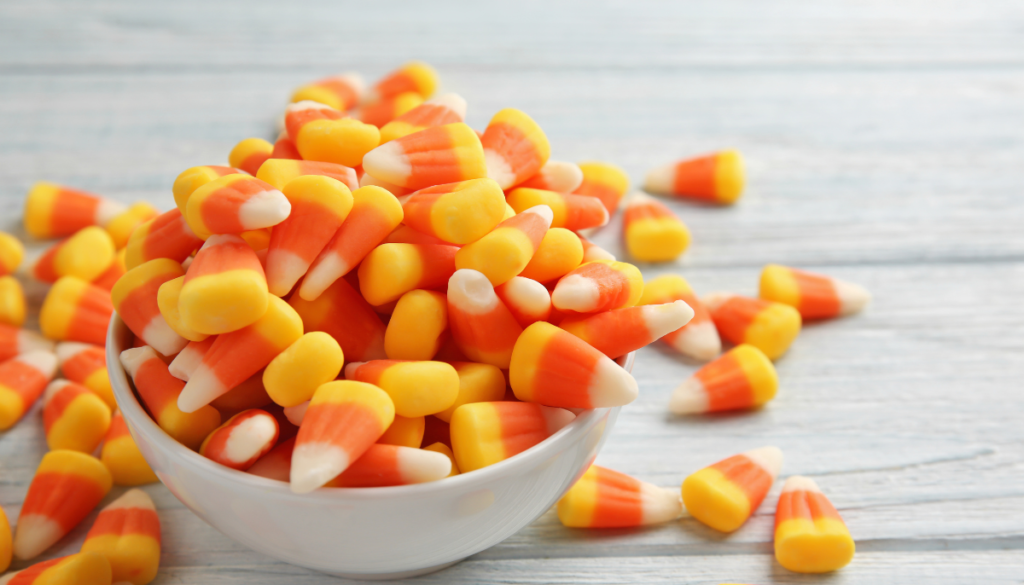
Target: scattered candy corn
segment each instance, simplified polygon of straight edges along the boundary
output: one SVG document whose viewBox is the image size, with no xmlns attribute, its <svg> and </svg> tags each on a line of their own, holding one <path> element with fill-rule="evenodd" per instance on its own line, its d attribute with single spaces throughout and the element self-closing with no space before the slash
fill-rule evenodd
<svg viewBox="0 0 1024 585">
<path fill-rule="evenodd" d="M 102 555 L 90 552 L 82 552 L 75 554 L 38 563 L 23 570 L 12 573 L 0 578 L 0 585 L 107 585 L 111 583 L 112 576 L 110 564 Z"/>
<path fill-rule="evenodd" d="M 669 407 L 672 412 L 679 414 L 713 412 L 760 407 L 775 397 L 778 385 L 778 379 L 774 366 L 764 353 L 754 346 L 742 344 L 706 365 L 675 389 L 670 399 Z"/>
<path fill-rule="evenodd" d="M 0 232 L 0 276 L 5 276 L 11 274 L 20 266 L 24 256 L 24 246 L 17 238 L 5 232 Z"/>
<path fill-rule="evenodd" d="M 44 350 L 34 350 L 16 356 L 0 363 L 0 430 L 7 430 L 17 422 L 41 395 L 56 372 L 57 358 L 52 352 Z"/>
<path fill-rule="evenodd" d="M 686 197 L 708 202 L 726 205 L 732 204 L 741 196 L 744 186 L 744 165 L 740 153 L 734 150 L 728 150 L 659 167 L 649 172 L 645 180 L 644 189 L 650 193 Z"/>
<path fill-rule="evenodd" d="M 111 421 L 111 410 L 98 396 L 82 386 L 66 380 L 56 380 L 47 387 L 44 396 L 43 420 L 47 443 L 51 450 L 65 449 L 87 453 L 93 453 L 107 434 Z"/>
<path fill-rule="evenodd" d="M 824 496 L 815 482 L 808 477 L 794 476 L 786 480 L 777 507 L 775 521 L 774 545 L 776 559 L 785 568 L 798 573 L 821 573 L 835 571 L 847 565 L 854 556 L 855 544 L 844 522 L 830 501 Z"/>
<path fill-rule="evenodd" d="M 6 572 L 10 565 L 12 558 L 12 535 L 9 521 L 5 512 L 0 507 L 0 572 Z"/>
<path fill-rule="evenodd" d="M 26 198 L 23 221 L 26 231 L 35 238 L 44 239 L 71 235 L 85 227 L 94 226 L 104 227 L 115 217 L 124 211 L 124 206 L 94 194 L 45 182 L 37 182 L 30 190 Z"/>
<path fill-rule="evenodd" d="M 23 326 L 26 316 L 26 305 L 24 291 L 19 281 L 14 276 L 0 276 L 0 324 L 8 325 L 18 327 Z"/>
<path fill-rule="evenodd" d="M 721 341 L 708 310 L 694 293 L 689 284 L 683 277 L 676 275 L 664 275 L 655 278 L 645 284 L 643 293 L 639 305 L 655 305 L 681 300 L 688 304 L 693 311 L 693 318 L 684 326 L 661 337 L 660 340 L 682 354 L 705 362 L 721 354 Z"/>
<path fill-rule="evenodd" d="M 35 332 L 0 323 L 0 362 L 5 361 L 20 354 L 38 350 L 53 351 L 54 343 Z"/>
<path fill-rule="evenodd" d="M 357 105 L 364 91 L 364 81 L 358 73 L 345 73 L 339 75 L 328 77 L 298 88 L 290 98 L 293 103 L 308 100 L 319 102 L 340 111 L 348 111 Z"/>
<path fill-rule="evenodd" d="M 708 309 L 721 337 L 735 344 L 749 344 L 759 349 L 770 359 L 774 360 L 784 355 L 799 333 L 802 325 L 802 320 L 799 312 L 789 305 L 725 293 L 715 293 L 704 297 L 702 301 Z"/>
<path fill-rule="evenodd" d="M 785 304 L 796 308 L 804 319 L 821 319 L 849 315 L 861 311 L 870 300 L 870 293 L 861 286 L 826 276 L 774 264 L 764 266 L 760 280 L 760 298 Z"/>
<path fill-rule="evenodd" d="M 130 434 L 121 411 L 116 411 L 112 417 L 109 429 L 103 443 L 100 459 L 110 472 L 115 485 L 124 486 L 134 486 L 157 482 L 158 478 L 149 466 Z"/>
<path fill-rule="evenodd" d="M 662 488 L 610 469 L 592 465 L 560 500 L 557 505 L 557 515 L 564 526 L 582 528 L 620 528 L 656 524 L 678 519 L 683 513 L 682 502 L 678 492 L 673 489 Z"/>
<path fill-rule="evenodd" d="M 724 459 L 687 477 L 682 484 L 682 498 L 688 512 L 702 523 L 722 532 L 733 532 L 744 524 L 760 505 L 781 469 L 783 457 L 781 451 L 774 447 L 763 447 Z"/>
<path fill-rule="evenodd" d="M 674 260 L 684 252 L 689 245 L 691 237 L 688 229 L 678 217 L 662 203 L 642 193 L 636 193 L 627 201 L 623 216 L 624 236 L 627 249 L 631 257 L 644 262 L 665 262 Z"/>
<path fill-rule="evenodd" d="M 83 553 L 96 553 L 106 558 L 109 563 L 114 582 L 144 585 L 155 579 L 159 567 L 161 546 L 160 521 L 151 498 L 145 492 L 132 488 L 101 511 L 87 535 L 81 549 Z"/>
<path fill-rule="evenodd" d="M 643 290 L 643 280 L 640 271 L 633 265 L 616 261 L 599 260 L 581 265 L 560 279 L 552 292 L 552 305 L 559 310 L 583 313 L 591 313 L 635 306 L 640 300 Z"/>
<path fill-rule="evenodd" d="M 75 277 L 69 276 L 60 279 L 52 286 L 45 299 L 40 314 L 40 327 L 44 335 L 52 340 L 77 341 L 99 345 L 105 345 L 107 327 L 113 310 L 109 293 Z"/>
</svg>

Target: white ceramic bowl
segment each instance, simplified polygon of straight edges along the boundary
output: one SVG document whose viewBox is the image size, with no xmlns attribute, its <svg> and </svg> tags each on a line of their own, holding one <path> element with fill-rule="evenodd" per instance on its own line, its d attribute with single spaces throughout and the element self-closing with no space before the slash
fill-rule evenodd
<svg viewBox="0 0 1024 585">
<path fill-rule="evenodd" d="M 306 495 L 293 494 L 287 484 L 222 467 L 178 443 L 156 425 L 137 400 L 117 356 L 130 345 L 131 334 L 116 314 L 107 333 L 107 365 L 115 396 L 135 442 L 159 478 L 178 499 L 211 526 L 248 547 L 285 562 L 343 577 L 379 579 L 408 577 L 438 570 L 503 541 L 547 511 L 583 473 L 595 458 L 618 415 L 619 408 L 583 411 L 575 420 L 542 443 L 503 462 L 476 471 L 427 484 L 379 488 L 323 488 Z M 632 368 L 632 353 L 623 365 Z"/>
</svg>

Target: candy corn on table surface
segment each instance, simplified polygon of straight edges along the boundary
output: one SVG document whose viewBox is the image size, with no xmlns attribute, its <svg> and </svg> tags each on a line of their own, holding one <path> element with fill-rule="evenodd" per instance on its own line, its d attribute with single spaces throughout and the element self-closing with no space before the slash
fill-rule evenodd
<svg viewBox="0 0 1024 585">
<path fill-rule="evenodd" d="M 710 417 L 674 418 L 667 410 L 668 394 L 696 368 L 656 346 L 641 351 L 634 368 L 641 398 L 626 407 L 597 462 L 658 485 L 675 488 L 690 473 L 727 456 L 763 445 L 776 444 L 787 455 L 782 474 L 812 476 L 840 511 L 858 545 L 851 565 L 831 576 L 796 575 L 779 566 L 771 553 L 773 514 L 782 482 L 777 482 L 752 520 L 727 538 L 689 518 L 644 530 L 577 531 L 562 527 L 552 511 L 510 539 L 445 571 L 411 581 L 427 583 L 1019 583 L 1024 573 L 1024 152 L 1024 9 L 1019 2 L 764 2 L 745 0 L 657 3 L 521 2 L 293 3 L 182 1 L 160 5 L 136 2 L 5 2 L 0 7 L 0 229 L 25 237 L 20 224 L 22 198 L 36 179 L 69 184 L 125 202 L 145 198 L 164 210 L 173 206 L 170 187 L 178 171 L 199 164 L 224 164 L 230 147 L 246 136 L 274 137 L 274 119 L 294 86 L 352 68 L 372 79 L 411 58 L 436 66 L 446 88 L 469 100 L 468 123 L 480 129 L 499 107 L 525 109 L 544 127 L 560 160 L 608 159 L 624 166 L 637 186 L 646 170 L 684 156 L 735 146 L 748 159 L 749 189 L 736 207 L 720 209 L 668 201 L 693 232 L 693 245 L 674 265 L 641 265 L 646 277 L 680 271 L 700 293 L 726 289 L 753 295 L 761 266 L 773 262 L 807 268 L 863 284 L 875 299 L 862 315 L 808 326 L 778 365 L 779 397 L 760 412 Z M 234 543 L 194 516 L 159 483 L 144 488 L 159 508 L 164 544 L 158 583 L 333 583 L 332 578 L 268 559 Z M 0 439 L 0 502 L 13 523 L 45 446 L 39 405 Z M 97 510 L 44 559 L 77 552 Z M 594 240 L 623 257 L 618 217 Z M 45 289 L 36 283 L 27 289 L 37 310 Z M 124 493 L 115 487 L 103 505 Z"/>
</svg>

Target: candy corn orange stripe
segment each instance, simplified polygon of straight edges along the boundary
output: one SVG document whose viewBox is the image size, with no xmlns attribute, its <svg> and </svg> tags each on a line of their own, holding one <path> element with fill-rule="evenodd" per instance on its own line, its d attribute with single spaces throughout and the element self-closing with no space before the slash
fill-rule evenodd
<svg viewBox="0 0 1024 585">
<path fill-rule="evenodd" d="M 451 168 L 460 168 L 460 161 L 455 146 L 454 140 L 447 127 L 442 126 L 406 136 L 397 140 L 401 143 L 404 151 L 409 160 L 411 173 L 407 182 L 411 185 L 436 185 L 451 182 L 453 174 Z"/>
<path fill-rule="evenodd" d="M 277 159 L 284 159 L 300 161 L 303 160 L 297 149 L 294 142 L 290 139 L 285 137 L 281 137 L 275 142 L 274 147 L 270 155 L 270 158 Z"/>
<path fill-rule="evenodd" d="M 592 279 L 598 287 L 599 295 L 596 305 L 600 307 L 616 307 L 624 305 L 630 297 L 630 282 L 622 273 L 604 263 L 588 263 L 569 273 Z"/>
<path fill-rule="evenodd" d="M 770 303 L 762 300 L 739 297 L 731 297 L 714 310 L 712 312 L 714 323 L 724 337 L 734 342 L 743 340 L 747 330 L 759 313 L 770 306 Z"/>
<path fill-rule="evenodd" d="M 0 384 L 21 397 L 26 406 L 35 402 L 42 393 L 49 380 L 35 368 L 15 358 L 0 365 Z"/>
<path fill-rule="evenodd" d="M 596 467 L 597 494 L 596 503 L 592 518 L 592 524 L 596 526 L 636 526 L 642 524 L 643 511 L 639 481 L 627 475 L 606 468 Z"/>
<path fill-rule="evenodd" d="M 101 512 L 87 535 L 86 539 L 102 536 L 109 534 L 118 535 L 132 535 L 147 536 L 160 543 L 161 537 L 159 517 L 155 510 L 143 508 L 116 508 Z"/>
<path fill-rule="evenodd" d="M 749 407 L 754 399 L 753 390 L 739 360 L 731 353 L 727 353 L 698 370 L 695 375 L 705 388 L 708 398 L 708 406 L 711 411 L 736 409 Z"/>
<path fill-rule="evenodd" d="M 136 372 L 135 384 L 141 398 L 154 417 L 158 417 L 161 412 L 171 404 L 176 404 L 178 396 L 186 383 L 172 376 L 169 372 L 166 365 L 158 358 L 154 357 L 141 364 Z"/>
<path fill-rule="evenodd" d="M 400 469 L 399 460 L 400 449 L 394 445 L 374 444 L 345 471 L 328 484 L 333 487 L 379 487 L 401 485 L 407 483 Z"/>
<path fill-rule="evenodd" d="M 307 443 L 326 442 L 343 449 L 351 455 L 359 450 L 350 448 L 373 440 L 383 434 L 385 429 L 381 424 L 381 417 L 379 412 L 362 404 L 353 402 L 323 402 L 318 404 L 312 404 L 307 411 L 298 435 L 296 444 L 301 445 Z M 339 429 L 345 429 L 342 434 Z"/>
<path fill-rule="evenodd" d="M 61 417 L 66 409 L 74 400 L 87 391 L 83 389 L 77 388 L 73 385 L 69 384 L 53 395 L 47 403 L 43 411 L 44 429 L 45 434 L 49 434 L 51 428 Z"/>
<path fill-rule="evenodd" d="M 105 442 L 109 443 L 121 437 L 130 435 L 128 427 L 121 412 L 117 410 L 112 417 L 109 429 L 105 438 Z"/>
<path fill-rule="evenodd" d="M 674 190 L 675 192 L 710 201 L 717 201 L 715 178 L 715 173 L 717 165 L 717 154 L 678 163 L 675 168 Z"/>
<path fill-rule="evenodd" d="M 201 202 L 200 216 L 204 225 L 211 231 L 215 233 L 241 233 L 247 229 L 240 223 L 239 209 L 241 204 L 248 200 L 251 196 L 261 192 L 273 190 L 272 186 L 258 179 L 247 177 L 235 181 L 210 193 L 206 199 Z"/>
<path fill-rule="evenodd" d="M 841 303 L 832 280 L 829 278 L 795 269 L 790 269 L 799 291 L 799 310 L 801 314 L 809 318 L 818 317 L 832 317 L 838 315 L 841 310 Z"/>
<path fill-rule="evenodd" d="M 198 254 L 186 274 L 183 282 L 186 284 L 192 280 L 202 276 L 221 273 L 229 270 L 248 269 L 256 271 L 263 275 L 263 269 L 258 258 L 244 241 L 223 242 L 207 248 Z"/>
<path fill-rule="evenodd" d="M 74 382 L 80 383 L 85 380 L 92 374 L 100 369 L 105 368 L 105 356 L 102 349 L 95 347 L 90 347 L 80 351 L 61 365 L 61 370 L 66 378 Z"/>
<path fill-rule="evenodd" d="M 36 475 L 31 484 L 20 514 L 21 518 L 34 514 L 46 516 L 57 523 L 66 532 L 74 528 L 81 519 L 85 517 L 106 494 L 102 487 L 88 478 L 74 474 L 54 472 L 45 472 Z"/>
<path fill-rule="evenodd" d="M 35 564 L 19 572 L 9 581 L 7 585 L 31 585 L 43 572 L 66 559 L 68 557 L 62 557 L 53 559 Z"/>
<path fill-rule="evenodd" d="M 289 112 L 286 116 L 286 128 L 290 138 L 294 141 L 302 127 L 311 122 L 318 120 L 337 120 L 345 117 L 344 113 L 325 106 L 321 108 L 310 108 Z"/>
<path fill-rule="evenodd" d="M 624 221 L 626 224 L 643 219 L 653 219 L 669 217 L 675 219 L 675 215 L 663 205 L 654 201 L 627 206 L 624 211 Z"/>
<path fill-rule="evenodd" d="M 297 296 L 293 297 L 292 304 L 302 316 L 306 332 L 322 331 L 334 338 L 340 345 L 346 358 L 357 361 L 365 357 L 368 349 L 376 343 L 382 343 L 385 327 L 373 309 L 353 287 L 342 278 L 336 281 L 315 301 L 305 301 Z"/>
<path fill-rule="evenodd" d="M 125 323 L 144 328 L 155 317 L 160 314 L 156 301 L 159 288 L 163 283 L 181 275 L 168 272 L 163 274 L 155 275 L 129 292 L 121 303 L 118 311 Z"/>
<path fill-rule="evenodd" d="M 502 441 L 506 459 L 528 449 L 546 439 L 548 435 L 547 422 L 539 406 L 534 404 L 506 402 L 491 403 L 495 411 L 501 430 Z"/>
<path fill-rule="evenodd" d="M 714 464 L 709 467 L 720 472 L 731 482 L 745 493 L 750 503 L 751 510 L 755 509 L 761 502 L 771 487 L 773 480 L 772 476 L 759 465 L 744 455 L 736 455 Z"/>
<path fill-rule="evenodd" d="M 591 400 L 588 383 L 594 372 L 601 354 L 596 352 L 586 352 L 576 343 L 577 337 L 562 331 L 557 331 L 548 340 L 541 352 L 537 370 L 538 375 L 533 378 L 534 391 L 532 395 L 537 399 L 547 396 L 558 396 L 560 401 L 566 404 L 577 404 L 591 407 Z M 569 387 L 558 383 L 565 380 L 571 380 L 578 382 Z M 544 372 L 559 372 L 559 377 L 545 376 Z"/>
<path fill-rule="evenodd" d="M 50 217 L 50 232 L 58 234 L 71 234 L 85 227 L 92 225 L 100 200 L 98 196 L 81 191 L 64 187 L 60 187 L 54 199 Z"/>
<path fill-rule="evenodd" d="M 794 490 L 781 493 L 777 509 L 775 520 L 776 529 L 784 521 L 795 518 L 814 520 L 824 518 L 833 519 L 842 522 L 841 517 L 829 500 L 821 493 L 802 490 Z"/>
<path fill-rule="evenodd" d="M 266 364 L 283 350 L 275 342 L 258 333 L 249 326 L 237 331 L 220 335 L 204 356 L 202 361 L 224 385 L 230 388 L 252 375 L 259 367 L 252 364 Z M 238 359 L 238 356 L 246 356 L 247 359 Z"/>
</svg>

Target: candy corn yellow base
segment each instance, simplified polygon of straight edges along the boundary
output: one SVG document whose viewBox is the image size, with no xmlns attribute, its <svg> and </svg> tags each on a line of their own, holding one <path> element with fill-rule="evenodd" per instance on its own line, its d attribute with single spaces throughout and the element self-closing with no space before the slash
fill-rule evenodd
<svg viewBox="0 0 1024 585">
<path fill-rule="evenodd" d="M 842 522 L 829 518 L 823 518 L 813 521 L 803 518 L 785 520 L 778 526 L 775 535 L 775 552 L 778 562 L 788 570 L 801 573 L 821 573 L 835 571 L 845 566 L 852 560 L 855 550 L 855 544 L 847 528 Z"/>
<path fill-rule="evenodd" d="M 801 330 L 802 320 L 798 311 L 793 307 L 779 303 L 775 303 L 757 315 L 746 331 L 744 341 L 760 349 L 769 359 L 774 360 L 784 355 Z"/>
<path fill-rule="evenodd" d="M 498 415 L 489 403 L 478 403 L 472 408 L 465 407 L 457 409 L 451 419 L 450 431 L 453 445 L 466 446 L 455 451 L 457 465 L 461 472 L 465 473 L 486 467 L 499 462 L 507 458 L 502 439 L 501 428 Z"/>
<path fill-rule="evenodd" d="M 238 330 L 255 322 L 266 313 L 269 302 L 267 287 L 264 276 L 252 270 L 232 270 L 195 278 L 184 284 L 179 296 L 179 308 L 182 325 L 192 331 L 210 335 L 225 333 Z"/>
<path fill-rule="evenodd" d="M 741 154 L 735 150 L 720 152 L 717 157 L 714 179 L 718 202 L 724 204 L 732 204 L 742 195 L 745 183 L 745 173 L 743 161 Z"/>
<path fill-rule="evenodd" d="M 687 477 L 682 484 L 682 498 L 687 511 L 699 521 L 717 530 L 724 532 L 732 532 L 742 526 L 751 514 L 749 501 L 746 494 L 718 470 L 710 468 L 705 468 Z"/>
<path fill-rule="evenodd" d="M 665 262 L 674 260 L 686 250 L 690 242 L 690 233 L 684 224 L 673 218 L 649 218 L 635 221 L 626 228 L 625 238 L 628 251 L 631 257 L 637 260 L 645 262 Z"/>
</svg>

